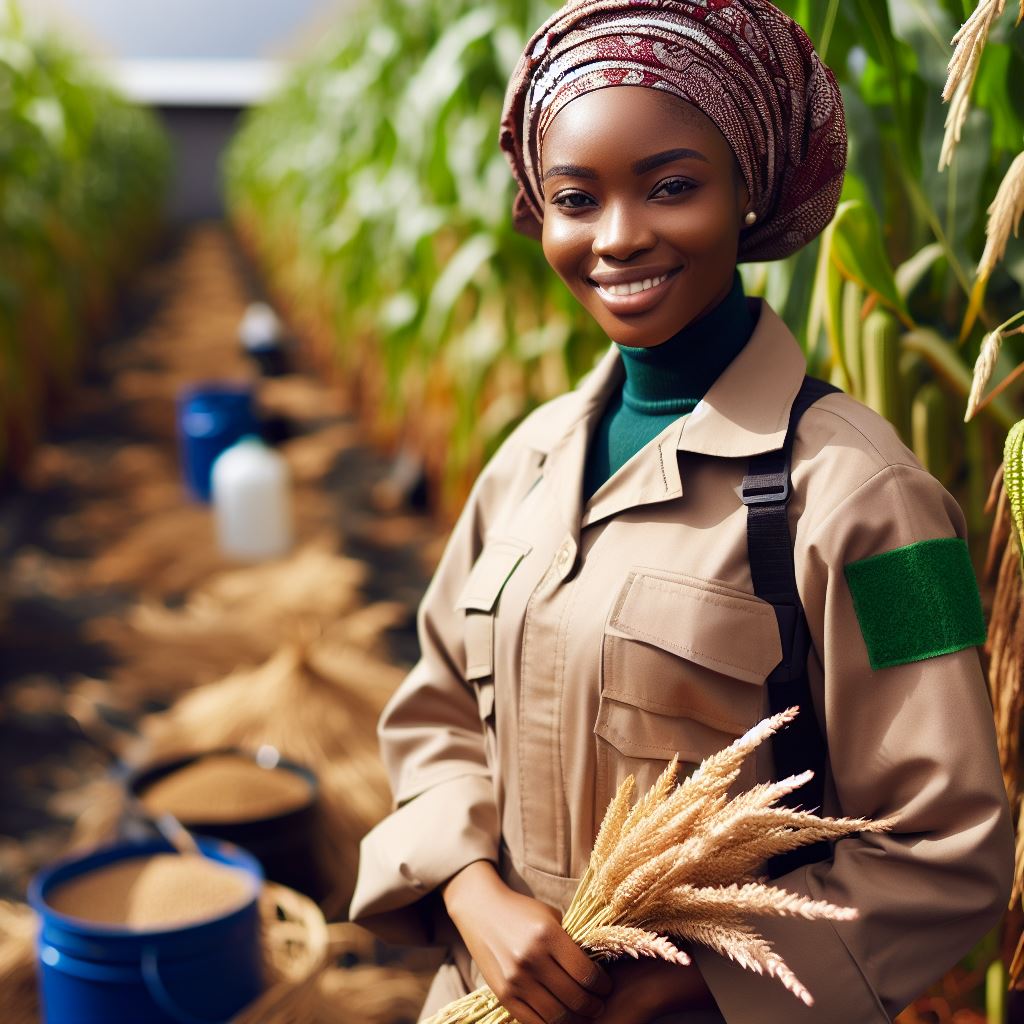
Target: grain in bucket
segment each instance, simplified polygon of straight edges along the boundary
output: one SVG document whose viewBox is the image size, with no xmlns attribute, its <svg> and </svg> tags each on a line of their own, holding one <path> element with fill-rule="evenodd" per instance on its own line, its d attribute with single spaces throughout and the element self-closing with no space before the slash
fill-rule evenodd
<svg viewBox="0 0 1024 1024">
<path fill-rule="evenodd" d="M 316 846 L 316 833 L 321 826 L 317 777 L 308 768 L 280 757 L 276 749 L 267 747 L 258 755 L 235 749 L 215 750 L 141 767 L 126 780 L 130 796 L 129 813 L 146 820 L 168 812 L 192 830 L 237 844 L 258 858 L 267 877 L 319 900 L 322 895 L 322 881 L 312 853 Z"/>
<path fill-rule="evenodd" d="M 239 753 L 224 752 L 203 756 L 174 768 L 141 789 L 138 800 L 146 810 L 155 815 L 169 812 L 182 822 L 233 822 L 271 818 L 296 810 L 309 803 L 312 797 L 312 787 L 304 776 L 284 768 L 263 768 L 251 758 Z"/>
<path fill-rule="evenodd" d="M 178 1024 L 186 1021 L 228 1019 L 259 996 L 263 988 L 258 901 L 263 877 L 258 863 L 248 852 L 221 841 L 196 837 L 203 855 L 175 853 L 164 840 L 122 843 L 58 862 L 39 873 L 29 887 L 29 902 L 41 920 L 37 956 L 44 1024 Z"/>
</svg>

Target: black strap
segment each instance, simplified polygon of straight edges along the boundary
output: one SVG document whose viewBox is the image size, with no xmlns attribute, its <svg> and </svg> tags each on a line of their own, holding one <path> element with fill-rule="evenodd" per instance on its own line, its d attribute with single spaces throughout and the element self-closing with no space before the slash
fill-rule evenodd
<svg viewBox="0 0 1024 1024">
<path fill-rule="evenodd" d="M 790 493 L 790 464 L 794 437 L 801 415 L 818 399 L 841 390 L 828 382 L 806 375 L 792 406 L 783 448 L 750 457 L 740 496 L 747 507 L 748 554 L 755 595 L 773 604 L 778 622 L 783 658 L 767 679 L 769 713 L 774 714 L 796 704 L 802 709 L 794 721 L 774 735 L 772 748 L 777 779 L 812 769 L 815 778 L 782 801 L 789 806 L 820 810 L 823 796 L 826 746 L 813 706 L 806 669 L 809 635 L 796 584 L 793 549 L 786 511 Z M 822 841 L 770 859 L 767 866 L 770 877 L 776 877 L 805 864 L 831 856 L 831 844 Z"/>
</svg>

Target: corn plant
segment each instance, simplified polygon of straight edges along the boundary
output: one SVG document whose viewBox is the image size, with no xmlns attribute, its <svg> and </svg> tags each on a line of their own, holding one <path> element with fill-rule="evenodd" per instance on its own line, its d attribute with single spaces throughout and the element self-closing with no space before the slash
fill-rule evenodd
<svg viewBox="0 0 1024 1024">
<path fill-rule="evenodd" d="M 348 18 L 344 29 L 300 67 L 282 94 L 249 117 L 225 164 L 234 219 L 262 262 L 283 302 L 349 375 L 382 435 L 418 445 L 442 484 L 442 504 L 453 510 L 482 460 L 530 407 L 575 382 L 606 343 L 544 263 L 538 245 L 514 234 L 510 223 L 511 179 L 494 140 L 506 78 L 529 31 L 551 10 L 551 3 L 386 0 Z M 1008 395 L 995 396 L 980 422 L 956 431 L 982 332 L 1014 312 L 1024 275 L 1024 247 L 1014 246 L 989 283 L 980 327 L 970 330 L 971 263 L 984 241 L 985 203 L 1024 138 L 1024 115 L 1004 83 L 1024 69 L 1024 49 L 1009 25 L 991 24 L 984 61 L 975 68 L 971 111 L 959 131 L 963 141 L 948 171 L 937 166 L 947 148 L 942 90 L 957 22 L 969 13 L 960 0 L 781 1 L 780 5 L 807 27 L 843 85 L 851 136 L 851 159 L 840 213 L 819 242 L 785 262 L 744 267 L 748 291 L 768 296 L 805 343 L 811 367 L 890 417 L 930 470 L 965 497 L 970 524 L 980 535 L 993 429 L 1007 429 L 1017 417 Z"/>
<path fill-rule="evenodd" d="M 391 436 L 408 435 L 426 458 L 448 509 L 456 507 L 474 470 L 529 408 L 572 384 L 607 344 L 544 262 L 539 245 L 514 233 L 511 223 L 512 180 L 495 141 L 504 88 L 528 32 L 551 10 L 549 3 L 385 0 L 348 19 L 344 31 L 301 67 L 282 94 L 248 119 L 227 160 L 228 193 L 235 221 L 254 247 L 293 316 L 327 341 L 381 429 Z"/>
<path fill-rule="evenodd" d="M 19 469 L 42 428 L 46 413 L 73 382 L 86 340 L 106 320 L 118 278 L 131 267 L 153 224 L 169 161 L 169 147 L 152 114 L 122 100 L 91 71 L 85 62 L 56 39 L 30 34 L 13 2 L 0 9 L 0 262 L 0 468 Z"/>
</svg>

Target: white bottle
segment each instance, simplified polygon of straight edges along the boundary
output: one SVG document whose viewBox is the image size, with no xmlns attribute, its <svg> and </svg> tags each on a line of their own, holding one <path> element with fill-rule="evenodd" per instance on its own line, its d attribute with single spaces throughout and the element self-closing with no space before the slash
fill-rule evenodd
<svg viewBox="0 0 1024 1024">
<path fill-rule="evenodd" d="M 280 321 L 273 309 L 267 303 L 255 302 L 248 305 L 239 324 L 238 332 L 241 345 L 247 351 L 276 347 L 280 345 L 282 330 Z"/>
<path fill-rule="evenodd" d="M 252 561 L 274 558 L 285 554 L 292 546 L 293 534 L 289 470 L 285 458 L 254 436 L 246 436 L 221 454 L 214 462 L 211 475 L 212 497 L 218 542 L 222 553 L 231 558 Z"/>
</svg>

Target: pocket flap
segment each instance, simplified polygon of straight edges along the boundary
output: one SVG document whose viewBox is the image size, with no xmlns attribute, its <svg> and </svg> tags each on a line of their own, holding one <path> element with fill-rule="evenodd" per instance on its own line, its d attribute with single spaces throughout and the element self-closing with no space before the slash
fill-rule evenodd
<svg viewBox="0 0 1024 1024">
<path fill-rule="evenodd" d="M 718 672 L 752 683 L 762 683 L 783 656 L 775 610 L 770 603 L 760 598 L 709 580 L 677 574 L 661 574 L 654 571 L 632 571 L 611 617 L 608 630 L 611 634 L 646 642 Z"/>
<path fill-rule="evenodd" d="M 518 565 L 531 549 L 530 545 L 510 538 L 487 542 L 473 566 L 454 608 L 491 613 L 499 597 L 506 583 Z"/>
</svg>

